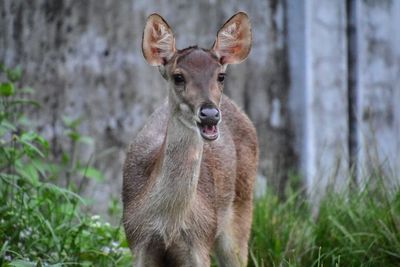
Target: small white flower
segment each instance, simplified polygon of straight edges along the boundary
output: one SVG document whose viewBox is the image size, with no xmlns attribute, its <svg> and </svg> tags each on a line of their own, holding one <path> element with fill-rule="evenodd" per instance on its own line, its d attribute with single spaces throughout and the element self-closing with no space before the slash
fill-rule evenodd
<svg viewBox="0 0 400 267">
<path fill-rule="evenodd" d="M 25 229 L 20 232 L 20 238 L 24 238 L 29 236 L 32 235 L 32 229 L 33 228 L 29 227 Z"/>
<path fill-rule="evenodd" d="M 92 220 L 97 221 L 101 218 L 100 217 L 99 215 L 93 215 L 91 218 Z"/>
<path fill-rule="evenodd" d="M 102 250 L 104 253 L 109 254 L 111 250 L 109 247 L 103 247 Z"/>
</svg>

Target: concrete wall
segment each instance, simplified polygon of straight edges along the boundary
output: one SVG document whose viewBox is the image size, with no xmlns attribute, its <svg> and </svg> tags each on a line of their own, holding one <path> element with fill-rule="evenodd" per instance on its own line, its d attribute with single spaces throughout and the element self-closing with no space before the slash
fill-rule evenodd
<svg viewBox="0 0 400 267">
<path fill-rule="evenodd" d="M 270 185 L 282 193 L 289 173 L 301 173 L 310 192 L 323 193 L 328 183 L 340 188 L 349 181 L 350 165 L 356 163 L 359 183 L 371 161 L 378 165 L 384 161 L 386 170 L 399 177 L 400 143 L 399 139 L 400 109 L 396 101 L 400 100 L 400 45 L 396 27 L 400 24 L 400 1 L 267 0 L 263 1 L 169 1 L 99 0 L 95 1 L 61 0 L 57 1 L 45 0 L 26 1 L 20 0 L 2 0 L 0 4 L 0 60 L 8 66 L 20 65 L 24 71 L 23 83 L 36 89 L 36 97 L 43 105 L 42 109 L 32 112 L 31 117 L 40 131 L 51 141 L 56 153 L 69 146 L 61 134 L 65 130 L 60 117 L 82 117 L 80 132 L 94 137 L 95 145 L 82 145 L 77 153 L 86 161 L 94 156 L 96 164 L 106 175 L 106 182 L 99 184 L 90 181 L 86 187 L 86 194 L 95 199 L 99 210 L 104 212 L 109 197 L 119 198 L 121 182 L 121 168 L 126 146 L 145 122 L 146 118 L 166 96 L 165 84 L 155 68 L 147 66 L 141 55 L 140 42 L 146 16 L 154 12 L 160 13 L 170 24 L 176 35 L 178 49 L 195 44 L 205 47 L 210 47 L 221 24 L 238 10 L 246 11 L 251 19 L 253 31 L 253 48 L 248 60 L 229 69 L 226 91 L 250 116 L 257 128 L 260 144 L 260 177 L 266 177 Z M 101 157 L 101 152 L 111 148 L 110 153 Z"/>
<path fill-rule="evenodd" d="M 98 209 L 105 211 L 109 196 L 119 199 L 121 183 L 121 171 L 126 147 L 151 113 L 167 95 L 165 83 L 156 69 L 147 65 L 141 54 L 141 38 L 146 16 L 157 11 L 167 20 L 175 32 L 178 49 L 195 44 L 207 48 L 212 45 L 217 31 L 224 21 L 238 11 L 243 10 L 249 13 L 253 27 L 253 43 L 251 55 L 245 63 L 230 67 L 225 91 L 250 115 L 258 129 L 261 148 L 260 176 L 267 176 L 272 185 L 279 187 L 286 178 L 286 169 L 295 165 L 289 141 L 292 135 L 287 110 L 288 81 L 287 77 L 285 1 L 232 1 L 228 4 L 220 1 L 139 1 L 127 0 L 117 1 L 37 0 L 33 1 L 13 0 L 0 1 L 0 60 L 10 67 L 20 65 L 24 71 L 23 83 L 36 89 L 36 97 L 43 105 L 42 109 L 31 112 L 31 117 L 37 127 L 51 142 L 56 154 L 68 149 L 68 143 L 62 136 L 64 129 L 61 117 L 83 118 L 79 131 L 96 139 L 95 145 L 81 145 L 77 152 L 84 161 L 93 158 L 98 166 L 105 174 L 107 180 L 103 183 L 88 182 L 85 195 L 95 199 Z M 104 156 L 99 155 L 111 147 L 111 152 Z"/>
<path fill-rule="evenodd" d="M 399 71 L 400 38 L 394 32 L 399 24 L 400 1 L 367 1 L 359 0 L 337 1 L 326 1 L 308 0 L 306 1 L 288 1 L 288 40 L 289 66 L 291 82 L 289 101 L 295 134 L 295 151 L 299 158 L 299 165 L 309 192 L 312 196 L 319 197 L 329 184 L 338 189 L 342 189 L 351 184 L 362 184 L 369 181 L 371 171 L 379 170 L 388 176 L 390 185 L 398 184 L 400 180 L 400 127 L 399 106 L 396 101 L 400 100 Z"/>
<path fill-rule="evenodd" d="M 347 67 L 346 18 L 346 6 L 344 1 L 316 1 L 307 1 L 305 8 L 306 31 L 305 35 L 306 45 L 305 53 L 306 61 L 306 72 L 305 76 L 306 92 L 306 109 L 307 115 L 305 124 L 307 157 L 306 172 L 308 189 L 320 195 L 329 183 L 339 189 L 348 178 L 348 140 L 349 136 L 348 123 L 348 94 L 347 89 L 348 71 Z"/>
<path fill-rule="evenodd" d="M 391 184 L 399 183 L 400 179 L 400 107 L 398 103 L 400 99 L 400 37 L 396 32 L 400 23 L 400 1 L 357 1 L 357 29 L 356 36 L 358 56 L 356 91 L 358 97 L 356 114 L 357 118 L 356 124 L 359 150 L 357 156 L 359 182 L 363 182 L 369 172 L 373 169 L 379 168 L 391 177 L 397 178 Z"/>
</svg>

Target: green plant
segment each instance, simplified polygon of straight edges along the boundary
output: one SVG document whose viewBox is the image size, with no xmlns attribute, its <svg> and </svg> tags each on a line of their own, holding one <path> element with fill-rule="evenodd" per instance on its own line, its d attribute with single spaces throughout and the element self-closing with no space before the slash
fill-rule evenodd
<svg viewBox="0 0 400 267">
<path fill-rule="evenodd" d="M 372 187 L 345 192 L 328 191 L 319 204 L 318 213 L 314 220 L 307 200 L 302 193 L 290 193 L 284 202 L 279 202 L 277 196 L 272 192 L 268 191 L 264 198 L 255 201 L 252 232 L 250 246 L 250 266 L 333 266 L 337 267 L 342 266 L 400 266 L 400 191 L 398 187 L 390 195 L 382 177 L 377 173 L 370 177 L 374 182 Z"/>
<path fill-rule="evenodd" d="M 40 106 L 27 97 L 34 91 L 28 88 L 19 88 L 18 82 L 21 72 L 19 68 L 11 70 L 0 65 L 0 206 L 0 266 L 59 266 L 63 265 L 82 266 L 119 266 L 128 265 L 130 261 L 130 255 L 120 227 L 116 227 L 104 222 L 97 216 L 90 217 L 81 211 L 86 201 L 70 189 L 66 189 L 49 182 L 74 174 L 79 174 L 85 177 L 97 178 L 101 176 L 96 169 L 83 165 L 75 159 L 70 161 L 76 155 L 64 154 L 69 159 L 59 162 L 53 162 L 50 155 L 49 143 L 41 136 L 29 127 L 30 124 L 24 113 L 24 109 L 27 105 Z M 69 136 L 73 142 L 80 142 L 83 138 L 79 134 L 74 124 L 68 124 Z"/>
<path fill-rule="evenodd" d="M 91 145 L 94 143 L 93 139 L 88 136 L 85 136 L 80 133 L 78 128 L 81 123 L 81 118 L 77 118 L 73 119 L 65 116 L 62 119 L 65 129 L 64 135 L 68 137 L 69 142 L 68 146 L 69 150 L 66 152 L 62 152 L 61 163 L 64 168 L 63 170 L 65 175 L 66 187 L 70 188 L 79 193 L 82 191 L 82 188 L 86 179 L 92 179 L 98 182 L 104 181 L 104 176 L 100 171 L 93 167 L 91 165 L 93 158 L 92 156 L 88 161 L 83 161 L 78 155 L 77 151 L 77 147 L 82 144 Z M 74 179 L 75 183 L 71 183 Z"/>
<path fill-rule="evenodd" d="M 256 200 L 254 204 L 253 222 L 250 245 L 250 258 L 251 266 L 304 266 L 302 265 L 295 265 L 295 263 L 303 263 L 303 257 L 307 256 L 308 250 L 313 248 L 313 241 L 311 231 L 311 213 L 306 201 L 301 193 L 295 193 L 287 197 L 284 202 L 280 202 L 278 196 L 270 191 L 262 198 Z"/>
</svg>

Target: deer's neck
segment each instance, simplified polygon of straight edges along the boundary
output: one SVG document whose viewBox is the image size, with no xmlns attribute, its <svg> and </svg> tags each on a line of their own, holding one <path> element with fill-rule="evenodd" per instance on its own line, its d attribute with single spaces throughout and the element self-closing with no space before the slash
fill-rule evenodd
<svg viewBox="0 0 400 267">
<path fill-rule="evenodd" d="M 177 116 L 171 114 L 168 123 L 166 137 L 164 141 L 160 168 L 156 180 L 154 190 L 162 206 L 163 207 L 159 207 L 159 212 L 165 212 L 165 214 L 171 214 L 178 217 L 182 216 L 190 207 L 192 201 L 195 196 L 199 175 L 203 149 L 203 142 L 201 137 L 194 127 L 188 127 L 187 122 L 182 120 Z"/>
</svg>

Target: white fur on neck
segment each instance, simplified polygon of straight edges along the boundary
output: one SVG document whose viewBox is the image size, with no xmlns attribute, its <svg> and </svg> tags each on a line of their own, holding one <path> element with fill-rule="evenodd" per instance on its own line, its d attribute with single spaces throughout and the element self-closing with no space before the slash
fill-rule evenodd
<svg viewBox="0 0 400 267">
<path fill-rule="evenodd" d="M 203 149 L 203 142 L 196 125 L 192 125 L 186 119 L 175 115 L 170 116 L 167 128 L 167 134 L 163 153 L 164 155 L 161 169 L 156 178 L 156 181 L 148 199 L 149 203 L 148 207 L 152 207 L 154 216 L 150 222 L 154 230 L 162 236 L 166 245 L 169 245 L 185 227 L 185 222 L 188 212 L 190 211 L 192 202 L 196 195 L 197 186 Z"/>
</svg>

